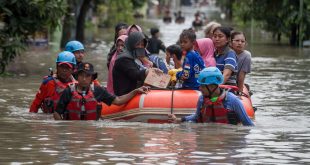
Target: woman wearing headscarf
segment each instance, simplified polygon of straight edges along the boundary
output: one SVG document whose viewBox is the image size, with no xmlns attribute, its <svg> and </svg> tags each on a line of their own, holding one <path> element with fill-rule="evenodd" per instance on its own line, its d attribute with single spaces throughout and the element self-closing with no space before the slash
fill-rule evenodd
<svg viewBox="0 0 310 165">
<path fill-rule="evenodd" d="M 126 35 L 121 35 L 121 37 L 120 35 L 116 41 L 116 51 L 112 57 L 109 65 L 108 75 L 107 86 L 107 91 L 110 93 L 114 94 L 113 83 L 113 77 L 112 73 L 116 58 L 117 58 L 117 55 L 121 53 L 122 49 L 123 49 L 125 44 L 125 40 L 126 40 L 128 36 Z"/>
<path fill-rule="evenodd" d="M 130 25 L 127 29 L 127 35 L 131 34 L 129 33 L 140 31 L 138 32 L 143 32 L 141 27 L 139 25 L 133 24 L 134 25 Z"/>
<path fill-rule="evenodd" d="M 107 66 L 109 70 L 109 68 L 111 59 L 114 54 L 115 54 L 116 50 L 116 40 L 117 40 L 119 36 L 123 35 L 127 35 L 127 31 L 128 25 L 125 23 L 121 23 L 123 22 L 119 23 L 115 26 L 115 34 L 114 41 L 113 45 L 110 50 L 107 57 Z"/>
<path fill-rule="evenodd" d="M 135 60 L 142 56 L 142 57 L 146 55 L 145 46 L 146 48 L 147 42 L 147 41 L 145 37 L 142 32 L 134 32 L 130 33 L 126 41 L 125 42 L 125 47 L 121 53 L 117 56 L 114 66 L 113 71 L 113 83 L 114 91 L 115 95 L 119 96 L 125 94 L 126 94 L 140 86 L 141 86 L 149 71 L 149 69 L 145 68 L 142 67 L 135 62 Z"/>
<path fill-rule="evenodd" d="M 214 50 L 215 50 L 213 42 L 210 38 L 203 38 L 201 39 L 197 39 L 194 45 L 194 49 L 200 54 L 204 62 L 206 67 L 215 66 L 216 66 L 216 62 L 214 56 Z"/>
</svg>

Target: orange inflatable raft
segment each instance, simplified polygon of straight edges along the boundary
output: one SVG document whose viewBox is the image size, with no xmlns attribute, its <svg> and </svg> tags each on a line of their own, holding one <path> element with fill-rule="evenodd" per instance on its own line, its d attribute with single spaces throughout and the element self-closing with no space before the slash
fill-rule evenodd
<svg viewBox="0 0 310 165">
<path fill-rule="evenodd" d="M 167 123 L 167 114 L 172 113 L 179 117 L 187 116 L 195 112 L 198 99 L 202 92 L 196 90 L 174 89 L 176 90 L 156 89 L 152 89 L 149 93 L 137 95 L 126 104 L 120 106 L 114 105 L 109 106 L 105 104 L 103 104 L 101 112 L 101 118 L 104 119 L 139 122 L 154 123 Z M 250 118 L 254 118 L 254 111 L 250 97 L 248 92 L 245 87 L 244 95 L 240 96 L 240 98 L 245 108 L 247 113 Z M 220 86 L 224 88 L 229 88 L 226 86 Z"/>
</svg>

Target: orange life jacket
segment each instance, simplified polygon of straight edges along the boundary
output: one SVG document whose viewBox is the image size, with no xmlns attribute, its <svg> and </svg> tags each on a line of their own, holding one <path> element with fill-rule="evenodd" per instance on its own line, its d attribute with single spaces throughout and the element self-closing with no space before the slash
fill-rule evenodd
<svg viewBox="0 0 310 165">
<path fill-rule="evenodd" d="M 58 102 L 60 98 L 60 97 L 65 89 L 68 85 L 68 83 L 64 83 L 60 81 L 55 77 L 53 77 L 53 80 L 55 84 L 55 88 L 54 89 L 55 91 L 53 95 L 44 99 L 43 102 L 43 104 L 41 106 L 42 111 L 45 113 L 53 113 L 56 108 Z M 73 77 L 71 78 L 74 80 L 75 81 Z"/>
<path fill-rule="evenodd" d="M 223 102 L 226 98 L 227 92 L 229 91 L 224 91 L 218 98 L 215 102 L 212 102 L 209 98 L 205 98 L 204 101 L 204 102 L 201 108 L 200 114 L 200 118 L 198 118 L 198 122 L 202 122 L 203 123 L 208 122 L 225 123 L 229 123 L 228 117 L 228 113 L 231 111 L 227 109 L 226 110 L 223 104 Z"/>
<path fill-rule="evenodd" d="M 71 120 L 96 120 L 101 116 L 98 116 L 97 111 L 97 107 L 98 103 L 94 95 L 94 87 L 92 84 L 91 86 L 87 93 L 84 95 L 79 94 L 76 89 L 76 85 L 74 83 L 69 85 L 72 93 L 72 97 L 71 100 L 67 106 L 66 111 L 67 109 L 66 119 Z"/>
</svg>

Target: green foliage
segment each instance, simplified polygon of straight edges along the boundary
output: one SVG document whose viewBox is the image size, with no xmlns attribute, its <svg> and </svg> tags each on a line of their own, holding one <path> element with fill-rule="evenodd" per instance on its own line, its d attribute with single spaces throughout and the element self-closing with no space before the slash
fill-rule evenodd
<svg viewBox="0 0 310 165">
<path fill-rule="evenodd" d="M 108 0 L 108 5 L 107 3 L 108 9 L 108 16 L 106 22 L 106 26 L 109 27 L 115 27 L 113 26 L 120 22 L 125 22 L 129 24 L 133 22 L 133 6 L 131 0 Z"/>
<path fill-rule="evenodd" d="M 232 19 L 233 15 L 232 9 L 234 4 L 235 4 L 235 0 L 217 0 L 216 3 L 217 6 L 220 6 L 221 10 L 226 14 L 226 18 L 230 20 Z"/>
<path fill-rule="evenodd" d="M 102 25 L 102 24 L 106 27 L 115 27 L 113 26 L 120 22 L 124 22 L 129 24 L 133 24 L 134 19 L 133 15 L 135 10 L 142 7 L 148 1 L 144 0 L 105 0 L 107 1 L 100 0 L 96 0 L 96 9 L 99 16 L 99 24 Z"/>
<path fill-rule="evenodd" d="M 292 0 L 239 0 L 235 0 L 233 7 L 233 12 L 234 16 L 233 21 L 246 23 L 250 22 L 252 18 L 257 22 L 259 22 L 262 28 L 274 34 L 283 34 L 289 38 L 291 42 L 290 45 L 297 45 L 298 29 L 301 24 L 301 20 L 303 22 L 301 34 L 302 34 L 302 39 L 308 39 L 310 36 L 310 19 L 308 19 L 310 15 L 310 1 L 303 0 L 303 14 L 301 19 L 299 13 L 300 1 Z M 220 5 L 225 5 L 225 0 L 218 0 L 221 2 Z"/>
<path fill-rule="evenodd" d="M 133 5 L 133 9 L 138 9 L 142 7 L 146 2 L 146 0 L 131 0 Z"/>
<path fill-rule="evenodd" d="M 61 0 L 52 0 L 54 1 L 46 0 L 11 0 L 9 1 L 0 1 L 0 24 L 4 25 L 0 28 L 0 73 L 4 72 L 7 65 L 11 61 L 18 55 L 26 48 L 26 41 L 28 37 L 38 31 L 42 31 L 48 29 L 52 32 L 59 24 L 59 20 L 65 13 L 66 4 Z"/>
</svg>

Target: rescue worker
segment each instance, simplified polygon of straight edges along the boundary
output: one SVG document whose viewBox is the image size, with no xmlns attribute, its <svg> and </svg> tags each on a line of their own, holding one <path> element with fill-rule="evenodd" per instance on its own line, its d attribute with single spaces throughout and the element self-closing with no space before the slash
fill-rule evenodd
<svg viewBox="0 0 310 165">
<path fill-rule="evenodd" d="M 76 58 L 77 63 L 76 68 L 82 61 L 83 63 L 83 59 L 85 55 L 85 51 L 84 46 L 81 42 L 74 40 L 75 41 L 70 41 L 66 44 L 65 49 L 65 51 L 68 51 L 74 54 Z"/>
<path fill-rule="evenodd" d="M 77 63 L 75 69 L 74 67 L 74 72 L 76 72 L 77 68 L 78 65 L 83 62 L 83 59 L 85 55 L 85 50 L 84 46 L 81 42 L 74 40 L 73 41 L 69 41 L 66 45 L 65 47 L 65 51 L 68 51 L 74 54 L 76 58 Z M 100 86 L 100 82 L 96 79 L 94 79 L 94 84 Z"/>
<path fill-rule="evenodd" d="M 55 109 L 60 96 L 69 83 L 75 82 L 75 80 L 72 75 L 74 66 L 76 65 L 76 61 L 75 57 L 72 53 L 67 51 L 62 51 L 64 52 L 59 53 L 57 58 L 56 61 L 57 73 L 55 74 L 51 73 L 51 75 L 44 78 L 39 90 L 36 95 L 34 100 L 31 105 L 29 112 L 32 112 L 37 113 L 40 107 L 44 113 L 53 113 L 54 109 Z"/>
<path fill-rule="evenodd" d="M 196 113 L 182 118 L 178 118 L 173 114 L 168 114 L 169 121 L 174 123 L 183 122 L 197 122 L 201 123 L 210 122 L 232 124 L 237 124 L 240 122 L 246 126 L 252 126 L 254 125 L 250 118 L 248 117 L 244 107 L 240 100 L 234 94 L 223 89 L 219 88 L 219 85 L 223 83 L 224 78 L 221 72 L 218 68 L 214 67 L 209 67 L 202 70 L 199 75 L 197 80 L 200 85 L 200 90 L 202 93 L 198 101 Z"/>
<path fill-rule="evenodd" d="M 121 96 L 115 96 L 107 92 L 105 88 L 98 86 L 92 84 L 93 80 L 97 78 L 97 74 L 94 70 L 93 64 L 88 63 L 80 63 L 77 72 L 75 72 L 78 82 L 70 84 L 65 90 L 62 95 L 55 111 L 54 116 L 55 120 L 98 120 L 101 115 L 101 106 L 97 106 L 102 102 L 106 103 L 108 105 L 114 104 L 119 105 L 124 104 L 137 94 L 140 93 L 146 93 L 148 90 L 148 88 L 143 86 L 139 88 L 135 89 L 129 93 Z"/>
</svg>

